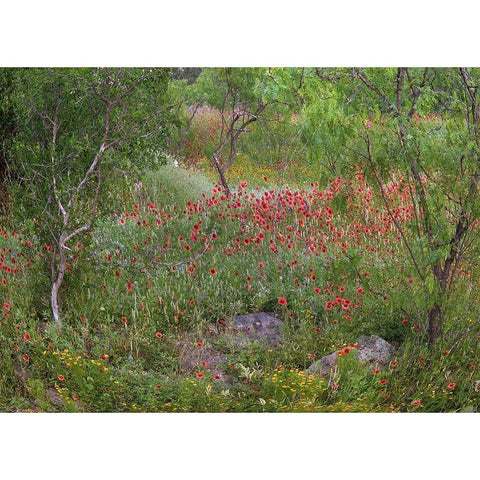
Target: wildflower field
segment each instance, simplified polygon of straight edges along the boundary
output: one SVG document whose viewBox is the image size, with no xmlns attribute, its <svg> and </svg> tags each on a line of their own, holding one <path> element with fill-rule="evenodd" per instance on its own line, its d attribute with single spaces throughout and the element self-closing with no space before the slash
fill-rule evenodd
<svg viewBox="0 0 480 480">
<path fill-rule="evenodd" d="M 453 167 L 453 142 L 458 140 L 448 119 L 438 114 L 387 118 L 384 112 L 325 120 L 325 132 L 318 140 L 318 116 L 310 111 L 307 91 L 299 113 L 281 111 L 261 123 L 262 108 L 257 108 L 255 124 L 243 104 L 229 111 L 209 106 L 183 112 L 181 128 L 163 148 L 164 160 L 142 164 L 131 177 L 114 155 L 107 157 L 104 139 L 91 167 L 73 187 L 59 181 L 67 170 L 60 162 L 54 165 L 49 195 L 36 212 L 19 192 L 27 183 L 10 186 L 9 210 L 3 212 L 0 232 L 1 304 L 0 410 L 7 412 L 477 412 L 480 401 L 479 263 L 480 259 L 478 210 L 475 206 L 478 178 L 463 165 L 478 146 L 469 143 L 458 172 Z M 267 311 L 282 324 L 276 341 L 240 341 L 232 323 L 237 316 Z M 367 365 L 355 359 L 360 336 L 378 335 L 395 349 L 392 360 Z M 440 163 L 419 170 L 410 156 L 407 140 Z M 104 188 L 87 176 L 99 168 L 101 155 L 110 160 L 112 175 Z M 336 351 L 336 364 L 325 375 L 315 374 L 308 367 Z M 340 155 L 327 139 L 353 137 L 353 127 L 361 138 Z M 105 139 L 111 126 L 115 101 L 106 101 Z M 404 173 L 402 155 L 411 163 L 413 175 Z M 116 148 L 128 157 L 133 150 L 130 143 Z M 91 224 L 83 223 L 84 211 L 93 211 Z M 79 137 L 76 132 L 66 144 L 71 149 Z M 145 154 L 151 160 L 159 155 L 153 148 Z M 59 149 L 54 128 L 53 156 Z M 75 175 L 76 162 L 68 169 L 68 177 Z M 313 148 L 314 140 L 321 143 L 323 153 Z M 90 195 L 79 197 L 88 183 Z M 219 173 L 228 177 L 228 185 L 219 180 Z M 445 193 L 448 205 L 438 200 Z"/>
<path fill-rule="evenodd" d="M 2 280 L 3 318 L 1 328 L 3 349 L 1 394 L 2 410 L 47 411 L 249 412 L 448 411 L 477 408 L 479 395 L 475 385 L 479 354 L 477 342 L 458 342 L 458 332 L 472 325 L 479 284 L 471 280 L 470 265 L 465 265 L 455 296 L 462 310 L 454 312 L 438 353 L 429 352 L 424 343 L 425 330 L 417 304 L 424 293 L 416 283 L 395 227 L 359 170 L 347 178 L 334 178 L 322 189 L 313 181 L 304 190 L 272 185 L 265 172 L 265 185 L 249 185 L 248 177 L 237 185 L 235 192 L 227 198 L 219 185 L 209 184 L 203 173 L 169 165 L 146 175 L 141 199 L 126 196 L 123 210 L 112 211 L 87 241 L 76 243 L 69 258 L 66 291 L 69 313 L 61 332 L 47 319 L 48 313 L 37 288 L 39 269 L 52 246 L 22 232 L 2 229 Z M 283 341 L 271 346 L 254 343 L 246 350 L 226 341 L 222 329 L 234 315 L 260 311 L 274 312 L 284 320 Z M 362 334 L 376 334 L 399 347 L 394 361 L 383 370 L 367 369 L 351 359 L 356 337 Z M 408 227 L 414 220 L 406 183 L 399 179 L 387 186 L 396 221 Z M 337 367 L 327 378 L 305 374 L 306 367 L 334 350 L 341 353 Z M 228 360 L 215 374 L 203 358 L 203 351 L 210 346 L 223 353 Z M 189 372 L 181 369 L 180 348 L 191 349 L 197 360 Z M 48 391 L 59 395 L 56 404 L 48 401 Z M 348 208 L 339 213 L 337 203 L 348 202 Z M 13 372 L 26 372 L 21 380 Z"/>
</svg>

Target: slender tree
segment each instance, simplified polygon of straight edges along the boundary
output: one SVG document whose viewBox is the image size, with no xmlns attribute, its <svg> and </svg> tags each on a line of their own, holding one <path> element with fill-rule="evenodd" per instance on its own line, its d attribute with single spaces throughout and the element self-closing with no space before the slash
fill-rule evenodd
<svg viewBox="0 0 480 480">
<path fill-rule="evenodd" d="M 72 249 L 72 242 L 93 229 L 97 217 L 102 211 L 102 192 L 110 174 L 117 168 L 124 170 L 138 166 L 147 157 L 145 151 L 166 142 L 166 109 L 164 104 L 169 75 L 168 69 L 35 69 L 20 72 L 16 80 L 17 95 L 15 101 L 16 114 L 20 130 L 13 149 L 14 167 L 23 186 L 31 194 L 29 198 L 34 209 L 41 211 L 42 220 L 48 229 L 53 246 L 52 263 L 51 310 L 55 321 L 60 326 L 62 319 L 61 290 Z"/>
</svg>

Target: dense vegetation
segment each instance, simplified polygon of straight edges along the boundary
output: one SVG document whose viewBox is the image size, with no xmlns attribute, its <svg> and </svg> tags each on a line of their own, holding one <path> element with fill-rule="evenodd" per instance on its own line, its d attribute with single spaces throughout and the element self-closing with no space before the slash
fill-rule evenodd
<svg viewBox="0 0 480 480">
<path fill-rule="evenodd" d="M 477 411 L 479 403 L 479 276 L 480 78 L 479 69 L 380 69 L 246 68 L 172 69 L 0 69 L 1 189 L 0 251 L 2 292 L 0 409 L 4 411 L 362 411 Z M 284 320 L 281 342 L 271 345 L 237 343 L 229 333 L 229 321 L 237 314 L 272 312 Z M 367 367 L 352 359 L 359 336 L 376 334 L 396 346 L 396 358 L 382 369 Z M 338 350 L 338 367 L 325 378 L 304 373 L 315 360 Z"/>
</svg>

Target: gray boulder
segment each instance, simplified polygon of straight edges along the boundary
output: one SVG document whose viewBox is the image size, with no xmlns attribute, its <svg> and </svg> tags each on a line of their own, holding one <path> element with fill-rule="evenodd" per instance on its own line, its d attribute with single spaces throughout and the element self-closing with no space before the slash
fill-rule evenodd
<svg viewBox="0 0 480 480">
<path fill-rule="evenodd" d="M 395 351 L 394 347 L 383 339 L 375 335 L 369 336 L 361 336 L 357 341 L 358 344 L 356 348 L 356 359 L 360 361 L 376 365 L 380 368 L 387 366 L 393 358 Z"/>
<path fill-rule="evenodd" d="M 373 335 L 371 336 L 361 336 L 357 341 L 357 346 L 351 353 L 357 361 L 364 363 L 379 369 L 386 368 L 393 358 L 395 351 L 393 346 L 378 336 Z M 332 353 L 323 357 L 310 366 L 306 371 L 307 375 L 317 375 L 326 376 L 337 366 L 337 352 Z"/>
<path fill-rule="evenodd" d="M 258 312 L 247 315 L 240 315 L 233 317 L 233 322 L 232 327 L 234 333 L 239 334 L 251 340 L 262 340 L 268 343 L 273 344 L 278 343 L 281 338 L 281 334 L 282 320 L 275 317 L 273 313 Z"/>
</svg>

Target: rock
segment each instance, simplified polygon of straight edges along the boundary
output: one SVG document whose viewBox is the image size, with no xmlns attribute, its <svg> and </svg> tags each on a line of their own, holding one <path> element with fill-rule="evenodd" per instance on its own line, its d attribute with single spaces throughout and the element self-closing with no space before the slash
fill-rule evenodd
<svg viewBox="0 0 480 480">
<path fill-rule="evenodd" d="M 306 375 L 319 375 L 324 376 L 328 375 L 328 373 L 334 369 L 337 363 L 337 351 L 323 357 L 310 366 L 306 371 Z"/>
<path fill-rule="evenodd" d="M 356 348 L 356 359 L 360 361 L 367 362 L 374 364 L 380 368 L 389 364 L 393 357 L 395 352 L 394 347 L 381 338 L 375 335 L 368 336 L 361 336 L 357 341 L 358 344 Z"/>
<path fill-rule="evenodd" d="M 48 401 L 57 406 L 63 406 L 65 403 L 61 396 L 58 393 L 54 388 L 47 388 L 45 394 L 46 392 L 46 397 Z"/>
<path fill-rule="evenodd" d="M 218 367 L 228 361 L 227 357 L 221 353 L 217 351 L 209 344 L 203 345 L 200 349 L 190 337 L 185 337 L 179 343 L 179 363 L 180 369 L 183 373 L 190 374 L 198 370 L 202 370 L 203 369 L 211 371 L 215 374 L 221 374 L 225 373 Z M 205 366 L 203 362 L 207 363 Z"/>
<path fill-rule="evenodd" d="M 31 373 L 30 371 L 25 369 L 21 366 L 17 364 L 14 368 L 14 373 L 17 378 L 22 385 L 25 385 L 26 381 L 31 377 Z"/>
<path fill-rule="evenodd" d="M 367 363 L 380 369 L 386 367 L 392 359 L 395 351 L 394 347 L 384 340 L 376 335 L 370 336 L 362 336 L 358 338 L 355 350 L 351 349 L 355 359 L 363 363 Z M 337 366 L 337 352 L 332 353 L 323 357 L 313 364 L 306 370 L 306 374 L 326 376 Z"/>
<path fill-rule="evenodd" d="M 256 340 L 262 340 L 268 343 L 273 344 L 278 343 L 281 338 L 281 334 L 282 320 L 275 317 L 273 313 L 260 312 L 247 315 L 240 315 L 233 317 L 233 322 L 232 326 L 234 334 L 240 334 L 249 339 Z"/>
</svg>

